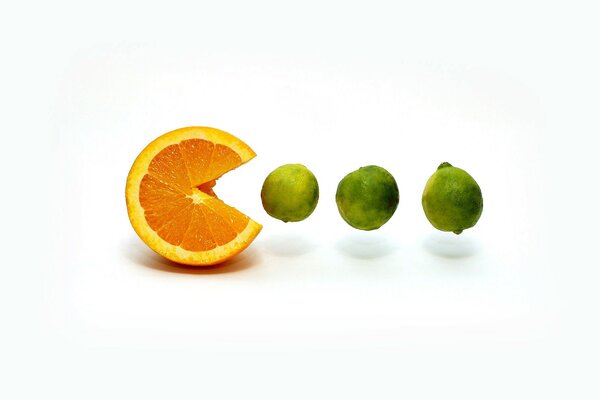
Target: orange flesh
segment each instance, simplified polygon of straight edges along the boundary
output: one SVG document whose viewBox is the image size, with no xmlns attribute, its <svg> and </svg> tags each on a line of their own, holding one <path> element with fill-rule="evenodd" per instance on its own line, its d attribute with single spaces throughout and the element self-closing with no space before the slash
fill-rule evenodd
<svg viewBox="0 0 600 400">
<path fill-rule="evenodd" d="M 189 139 L 166 147 L 155 156 L 148 167 L 148 171 L 140 183 L 139 200 L 145 212 L 145 218 L 151 228 L 165 241 L 189 251 L 206 251 L 229 242 L 245 229 L 249 221 L 248 217 L 217 199 L 212 189 L 215 184 L 215 180 L 225 173 L 241 164 L 241 157 L 228 147 L 201 139 Z"/>
</svg>

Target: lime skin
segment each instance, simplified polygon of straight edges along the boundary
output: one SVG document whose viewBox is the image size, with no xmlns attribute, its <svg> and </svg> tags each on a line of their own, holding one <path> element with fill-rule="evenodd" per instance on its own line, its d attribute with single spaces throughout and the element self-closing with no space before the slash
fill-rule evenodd
<svg viewBox="0 0 600 400">
<path fill-rule="evenodd" d="M 372 165 L 360 168 L 346 175 L 338 184 L 336 195 L 336 202 L 341 217 L 351 226 L 357 229 L 368 231 L 378 229 L 390 219 L 398 207 L 399 199 L 399 192 L 397 184 L 393 176 L 386 169 Z"/>
<path fill-rule="evenodd" d="M 319 197 L 319 188 L 317 180 L 315 176 L 308 168 L 301 164 L 287 164 L 279 167 L 272 171 L 266 178 L 263 184 L 261 192 L 261 198 L 264 210 L 271 216 L 284 222 L 297 222 L 305 219 L 312 214 L 317 205 Z"/>
<path fill-rule="evenodd" d="M 433 226 L 439 230 L 459 234 L 464 230 L 475 226 L 482 213 L 483 207 L 483 201 L 481 189 L 472 176 L 462 169 L 454 167 L 450 163 L 445 162 L 440 165 L 435 173 L 429 178 L 423 191 L 422 202 L 423 209 L 427 218 Z"/>
</svg>

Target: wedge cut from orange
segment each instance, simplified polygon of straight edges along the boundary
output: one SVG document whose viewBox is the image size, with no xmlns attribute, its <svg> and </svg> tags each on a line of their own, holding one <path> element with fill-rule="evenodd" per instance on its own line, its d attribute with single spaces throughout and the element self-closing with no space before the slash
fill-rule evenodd
<svg viewBox="0 0 600 400">
<path fill-rule="evenodd" d="M 229 206 L 215 196 L 213 189 L 217 179 L 227 172 L 251 160 L 256 154 L 249 146 L 229 133 L 214 128 L 202 127 L 187 127 L 168 132 L 151 142 L 137 157 L 128 175 L 126 186 L 126 199 L 129 218 L 134 230 L 149 247 L 159 254 L 175 262 L 190 265 L 212 265 L 225 261 L 245 249 L 257 236 L 262 226 L 234 208 Z"/>
</svg>

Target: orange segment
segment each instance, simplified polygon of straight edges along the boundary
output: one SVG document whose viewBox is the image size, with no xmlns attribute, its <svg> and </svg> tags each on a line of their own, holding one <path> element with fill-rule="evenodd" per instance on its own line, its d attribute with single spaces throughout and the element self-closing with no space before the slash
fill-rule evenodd
<svg viewBox="0 0 600 400">
<path fill-rule="evenodd" d="M 163 216 L 162 220 L 167 220 L 157 229 L 155 229 L 159 236 L 167 242 L 180 247 L 187 234 L 191 220 L 193 216 L 194 206 L 192 202 L 189 202 L 189 204 L 177 211 L 168 219 Z M 148 221 L 148 214 L 146 218 Z"/>
<path fill-rule="evenodd" d="M 192 186 L 190 182 L 190 178 L 181 152 L 178 145 L 169 145 L 154 156 L 148 168 L 148 174 L 153 176 L 173 189 L 177 189 L 187 194 L 191 192 Z"/>
<path fill-rule="evenodd" d="M 252 159 L 256 155 L 246 144 L 228 133 L 213 128 L 191 127 L 176 130 L 159 137 L 145 148 L 135 161 L 127 178 L 126 195 L 129 217 L 133 227 L 143 241 L 156 252 L 176 262 L 192 265 L 207 265 L 219 263 L 237 254 L 248 246 L 260 231 L 262 226 L 234 208 L 217 198 L 213 190 L 217 179 L 225 173 Z"/>
<path fill-rule="evenodd" d="M 210 180 L 205 178 L 213 157 L 213 155 L 215 144 L 209 141 L 198 139 L 183 140 L 179 145 L 189 176 L 189 178 L 193 186 L 197 186 Z"/>
<path fill-rule="evenodd" d="M 194 204 L 195 209 L 190 220 L 190 223 L 186 232 L 185 237 L 181 244 L 181 247 L 187 250 L 194 251 L 204 251 L 214 249 L 217 245 L 210 229 L 206 229 L 207 225 L 207 221 L 200 209 Z"/>
<path fill-rule="evenodd" d="M 231 165 L 240 165 L 241 161 L 240 157 L 231 149 L 225 145 L 217 144 L 214 149 L 209 168 L 207 174 L 202 182 L 203 183 L 211 180 L 216 179 L 231 169 Z"/>
</svg>

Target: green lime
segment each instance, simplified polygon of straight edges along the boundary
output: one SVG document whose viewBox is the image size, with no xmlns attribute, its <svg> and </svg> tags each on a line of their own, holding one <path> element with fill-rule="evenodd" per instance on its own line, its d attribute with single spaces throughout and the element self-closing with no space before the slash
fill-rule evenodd
<svg viewBox="0 0 600 400">
<path fill-rule="evenodd" d="M 317 205 L 319 196 L 319 188 L 317 180 L 313 173 L 303 165 L 299 164 L 286 164 L 277 168 L 268 175 L 263 184 L 261 192 L 262 203 L 265 210 L 270 216 L 285 222 L 295 222 L 304 220 L 313 212 Z"/>
<path fill-rule="evenodd" d="M 339 212 L 343 219 L 354 228 L 362 230 L 374 230 L 379 228 L 391 218 L 397 208 L 399 201 L 399 191 L 395 179 L 388 171 L 381 167 L 372 165 L 360 168 L 348 174 L 338 184 L 336 195 L 336 201 Z"/>
<path fill-rule="evenodd" d="M 442 231 L 449 231 L 459 234 L 465 229 L 473 227 L 480 218 L 483 207 L 483 202 L 481 190 L 478 184 L 467 172 L 444 161 L 427 181 L 422 198 L 422 204 L 426 217 L 434 227 Z"/>
</svg>

